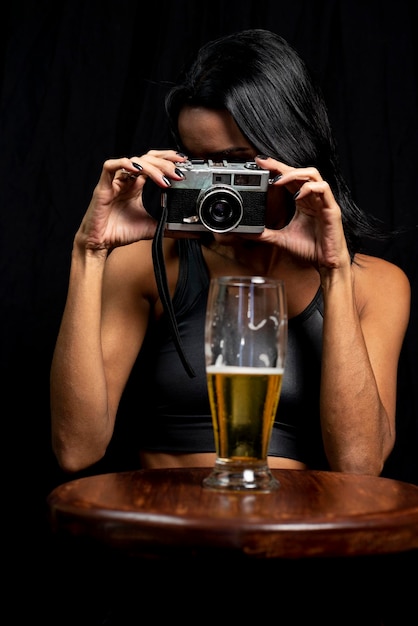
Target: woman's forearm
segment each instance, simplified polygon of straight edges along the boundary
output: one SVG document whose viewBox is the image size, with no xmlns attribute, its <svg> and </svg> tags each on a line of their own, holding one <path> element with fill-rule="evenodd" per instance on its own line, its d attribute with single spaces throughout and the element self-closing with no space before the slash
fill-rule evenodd
<svg viewBox="0 0 418 626">
<path fill-rule="evenodd" d="M 324 313 L 322 370 L 321 375 L 321 423 L 325 450 L 332 470 L 379 475 L 383 469 L 383 465 L 394 443 L 394 434 L 389 417 L 382 402 L 363 333 L 355 299 L 352 268 L 328 275 L 322 282 L 325 306 Z"/>
<path fill-rule="evenodd" d="M 69 471 L 76 471 L 97 461 L 103 456 L 113 432 L 114 416 L 109 415 L 108 397 L 101 342 L 101 307 L 103 272 L 106 260 L 106 251 L 86 251 L 74 245 L 67 300 L 52 361 L 51 372 L 51 398 L 52 446 L 60 465 Z"/>
</svg>

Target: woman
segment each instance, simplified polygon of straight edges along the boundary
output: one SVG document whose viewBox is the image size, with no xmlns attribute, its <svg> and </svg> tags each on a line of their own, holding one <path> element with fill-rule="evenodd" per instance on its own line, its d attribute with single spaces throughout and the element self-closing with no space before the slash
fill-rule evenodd
<svg viewBox="0 0 418 626">
<path fill-rule="evenodd" d="M 212 425 L 207 395 L 203 346 L 203 327 L 209 277 L 220 275 L 255 274 L 281 278 L 286 282 L 289 319 L 289 345 L 284 381 L 269 453 L 271 468 L 309 468 L 379 475 L 395 441 L 396 380 L 398 360 L 409 317 L 410 289 L 406 275 L 394 264 L 360 253 L 363 237 L 378 236 L 371 221 L 357 208 L 341 175 L 325 105 L 303 62 L 284 40 L 269 31 L 253 29 L 222 38 L 204 46 L 187 72 L 167 97 L 167 111 L 177 149 L 151 150 L 143 155 L 106 161 L 90 204 L 74 240 L 68 296 L 51 368 L 52 447 L 63 470 L 74 473 L 102 459 L 112 438 L 120 400 L 139 354 L 147 354 L 147 366 L 134 381 L 143 409 L 138 412 L 138 462 L 144 467 L 212 466 L 215 458 Z M 163 244 L 167 281 L 183 346 L 196 376 L 191 379 L 180 363 L 154 273 L 153 243 L 157 222 L 144 207 L 144 186 L 149 179 L 165 190 L 185 176 L 179 166 L 194 158 L 242 162 L 253 161 L 270 173 L 264 232 L 259 234 L 167 232 Z"/>
</svg>

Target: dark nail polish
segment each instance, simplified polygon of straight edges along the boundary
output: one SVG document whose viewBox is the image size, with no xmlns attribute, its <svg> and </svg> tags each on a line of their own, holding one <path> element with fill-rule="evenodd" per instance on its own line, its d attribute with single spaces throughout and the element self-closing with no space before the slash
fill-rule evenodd
<svg viewBox="0 0 418 626">
<path fill-rule="evenodd" d="M 171 186 L 171 182 L 170 181 L 167 177 L 163 175 L 162 178 L 163 181 L 169 186 Z"/>
<path fill-rule="evenodd" d="M 261 155 L 258 155 L 255 157 L 261 160 L 267 160 L 269 157 L 263 154 L 259 154 Z"/>
<path fill-rule="evenodd" d="M 180 152 L 176 152 L 176 155 L 177 153 L 180 157 L 184 158 L 188 158 L 187 155 L 183 154 L 185 153 Z"/>
<path fill-rule="evenodd" d="M 294 194 L 293 199 L 296 200 L 300 194 L 300 190 L 299 190 Z"/>
<path fill-rule="evenodd" d="M 131 162 L 132 164 L 137 170 L 142 171 L 143 169 L 143 168 L 140 164 L 135 162 Z"/>
<path fill-rule="evenodd" d="M 185 177 L 185 176 L 183 172 L 178 168 L 175 168 L 175 171 L 176 175 L 180 176 L 183 180 Z"/>
<path fill-rule="evenodd" d="M 282 176 L 283 175 L 279 174 L 274 177 L 273 178 L 271 182 L 274 184 L 275 183 L 279 181 L 282 177 Z"/>
</svg>

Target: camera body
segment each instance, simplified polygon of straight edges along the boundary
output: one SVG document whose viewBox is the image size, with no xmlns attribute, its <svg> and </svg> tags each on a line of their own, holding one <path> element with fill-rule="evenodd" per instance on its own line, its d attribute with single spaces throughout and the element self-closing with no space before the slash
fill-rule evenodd
<svg viewBox="0 0 418 626">
<path fill-rule="evenodd" d="M 162 192 L 162 204 L 167 207 L 167 216 L 166 229 L 170 231 L 201 232 L 209 230 L 218 233 L 224 233 L 232 231 L 244 233 L 261 233 L 264 229 L 264 224 L 267 192 L 270 173 L 266 170 L 259 168 L 256 163 L 251 161 L 239 163 L 218 162 L 196 159 L 176 166 L 186 175 L 184 180 L 172 181 L 172 187 Z"/>
</svg>

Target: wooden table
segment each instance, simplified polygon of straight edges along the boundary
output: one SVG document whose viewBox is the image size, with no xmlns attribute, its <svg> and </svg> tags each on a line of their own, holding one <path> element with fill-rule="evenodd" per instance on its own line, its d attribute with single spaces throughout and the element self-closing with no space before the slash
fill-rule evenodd
<svg viewBox="0 0 418 626">
<path fill-rule="evenodd" d="M 52 531 L 52 563 L 41 568 L 51 573 L 45 589 L 53 600 L 53 617 L 60 620 L 47 623 L 119 626 L 136 626 L 149 617 L 158 623 L 247 623 L 251 619 L 285 625 L 319 623 L 323 626 L 395 626 L 418 623 L 416 592 L 416 573 L 418 566 L 418 486 L 381 478 L 312 471 L 272 470 L 282 486 L 272 494 L 225 494 L 204 490 L 200 484 L 211 469 L 169 469 L 113 473 L 76 479 L 56 487 L 46 500 Z"/>
<path fill-rule="evenodd" d="M 272 470 L 281 487 L 271 494 L 219 493 L 201 488 L 202 481 L 211 469 L 194 469 L 144 470 L 97 475 L 73 480 L 56 487 L 49 495 L 48 504 L 53 532 L 58 535 L 82 538 L 132 556 L 159 558 L 182 557 L 202 557 L 219 555 L 257 559 L 329 557 L 388 554 L 418 549 L 418 486 L 385 478 L 329 472 L 289 470 Z"/>
</svg>

